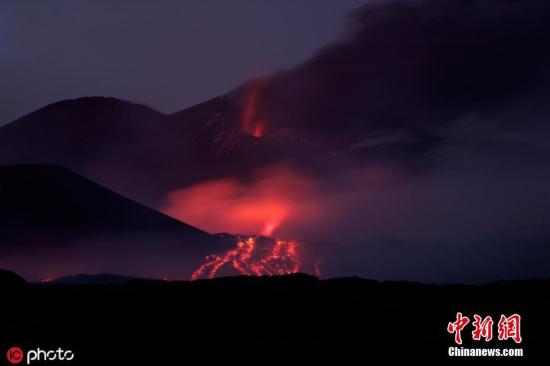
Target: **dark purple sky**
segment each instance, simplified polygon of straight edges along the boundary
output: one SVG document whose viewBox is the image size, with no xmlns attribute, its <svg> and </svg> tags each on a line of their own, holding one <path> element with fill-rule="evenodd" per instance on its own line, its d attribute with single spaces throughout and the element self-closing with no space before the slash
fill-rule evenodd
<svg viewBox="0 0 550 366">
<path fill-rule="evenodd" d="M 228 91 L 248 78 L 291 66 L 305 59 L 325 44 L 342 34 L 346 14 L 367 0 L 290 0 L 268 1 L 257 0 L 113 1 L 75 1 L 71 0 L 22 2 L 16 0 L 0 2 L 0 74 L 2 78 L 2 88 L 0 92 L 0 126 L 47 104 L 64 99 L 90 95 L 106 95 L 143 103 L 166 113 L 171 113 Z"/>
</svg>

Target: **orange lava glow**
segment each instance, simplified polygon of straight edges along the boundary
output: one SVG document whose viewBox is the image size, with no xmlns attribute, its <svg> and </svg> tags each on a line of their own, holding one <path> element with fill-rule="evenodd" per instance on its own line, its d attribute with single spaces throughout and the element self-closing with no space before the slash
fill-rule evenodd
<svg viewBox="0 0 550 366">
<path fill-rule="evenodd" d="M 274 166 L 263 168 L 247 180 L 230 177 L 202 182 L 193 186 L 174 191 L 169 194 L 162 211 L 172 217 L 200 228 L 211 233 L 245 233 L 238 236 L 234 247 L 222 253 L 210 254 L 192 275 L 191 279 L 212 278 L 222 275 L 281 275 L 301 272 L 319 275 L 319 264 L 312 263 L 311 250 L 301 240 L 308 237 L 308 233 L 319 231 L 318 222 L 328 214 L 319 201 L 320 193 L 317 181 L 301 174 L 288 166 Z M 283 239 L 278 238 L 300 238 L 300 241 Z"/>
<path fill-rule="evenodd" d="M 313 222 L 324 212 L 317 202 L 317 187 L 316 182 L 288 168 L 278 167 L 273 167 L 258 173 L 251 182 L 233 178 L 225 178 L 202 182 L 194 186 L 174 191 L 167 196 L 167 201 L 162 211 L 170 216 L 198 227 L 211 233 L 218 233 L 222 232 L 252 234 L 258 233 L 264 236 L 303 237 L 302 232 L 305 223 Z"/>
<path fill-rule="evenodd" d="M 298 247 L 299 243 L 297 241 L 276 239 L 260 236 L 239 236 L 235 248 L 228 250 L 222 255 L 211 255 L 206 258 L 204 263 L 192 274 L 191 279 L 195 280 L 203 278 L 215 278 L 221 270 L 229 270 L 231 274 L 254 275 L 258 276 L 265 275 L 280 275 L 296 273 L 301 270 L 303 263 L 298 254 Z"/>
<path fill-rule="evenodd" d="M 264 120 L 258 116 L 257 106 L 260 96 L 261 90 L 258 86 L 254 86 L 246 98 L 245 105 L 242 117 L 242 123 L 241 127 L 243 132 L 258 138 L 264 136 L 266 124 Z"/>
</svg>

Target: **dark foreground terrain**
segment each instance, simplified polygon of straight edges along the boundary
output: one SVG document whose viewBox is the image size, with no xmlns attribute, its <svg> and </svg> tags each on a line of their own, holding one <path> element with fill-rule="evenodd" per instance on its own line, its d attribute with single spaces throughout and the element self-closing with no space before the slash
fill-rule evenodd
<svg viewBox="0 0 550 366">
<path fill-rule="evenodd" d="M 432 360 L 442 362 L 462 361 L 447 357 L 448 347 L 453 345 L 453 336 L 446 331 L 447 322 L 454 321 L 458 310 L 472 318 L 474 313 L 493 316 L 495 339 L 488 343 L 471 341 L 471 323 L 461 332 L 466 346 L 508 348 L 518 346 L 512 341 L 497 341 L 497 324 L 500 314 L 521 314 L 524 357 L 513 362 L 531 361 L 541 364 L 547 359 L 550 342 L 550 280 L 502 282 L 479 286 L 446 285 L 440 286 L 401 282 L 380 282 L 356 278 L 321 280 L 305 275 L 295 275 L 269 278 L 239 277 L 189 282 L 175 282 L 130 280 L 126 283 L 77 285 L 73 284 L 30 285 L 13 274 L 5 271 L 1 273 L 0 365 L 6 363 L 5 352 L 10 347 L 56 349 L 60 347 L 73 350 L 77 356 L 73 362 L 51 362 L 46 364 L 132 365 L 145 364 L 153 365 L 268 364 L 292 365 L 297 364 L 360 365 L 381 364 L 373 361 L 382 358 L 392 361 Z"/>
</svg>

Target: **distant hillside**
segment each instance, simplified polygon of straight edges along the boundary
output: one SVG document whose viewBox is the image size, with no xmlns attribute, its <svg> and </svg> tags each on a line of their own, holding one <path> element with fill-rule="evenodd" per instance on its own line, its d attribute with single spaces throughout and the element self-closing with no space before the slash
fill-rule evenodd
<svg viewBox="0 0 550 366">
<path fill-rule="evenodd" d="M 0 168 L 0 246 L 3 254 L 0 258 L 0 267 L 14 269 L 26 277 L 37 279 L 87 271 L 94 272 L 114 272 L 135 275 L 146 275 L 159 278 L 169 274 L 177 278 L 182 278 L 201 261 L 203 256 L 219 248 L 218 239 L 203 231 L 169 217 L 117 194 L 75 174 L 68 169 L 51 166 L 10 166 Z"/>
<path fill-rule="evenodd" d="M 48 282 L 45 284 L 62 285 L 87 285 L 110 284 L 123 284 L 129 281 L 137 279 L 136 277 L 116 275 L 117 274 L 98 274 L 94 275 L 86 274 L 77 274 L 79 275 L 61 277 Z"/>
<path fill-rule="evenodd" d="M 26 289 L 29 284 L 25 280 L 15 273 L 7 270 L 0 269 L 0 288 L 4 291 L 12 289 L 15 290 Z"/>
</svg>

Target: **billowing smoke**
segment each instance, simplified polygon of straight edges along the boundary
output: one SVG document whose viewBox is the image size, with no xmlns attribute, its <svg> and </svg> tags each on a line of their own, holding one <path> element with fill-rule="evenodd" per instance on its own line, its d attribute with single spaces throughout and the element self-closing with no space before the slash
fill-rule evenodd
<svg viewBox="0 0 550 366">
<path fill-rule="evenodd" d="M 167 199 L 167 204 L 163 210 L 166 214 L 186 222 L 192 222 L 211 233 L 226 232 L 244 234 L 280 235 L 284 237 L 298 238 L 304 234 L 303 228 L 313 222 L 319 221 L 325 215 L 323 202 L 319 200 L 321 193 L 317 182 L 288 167 L 280 166 L 271 166 L 260 170 L 251 180 L 246 181 L 233 177 L 203 182 L 193 186 L 172 192 Z"/>
<path fill-rule="evenodd" d="M 305 64 L 244 86 L 234 92 L 244 102 L 244 132 L 262 139 L 291 136 L 304 146 L 302 155 L 261 169 L 245 177 L 229 176 L 176 190 L 168 196 L 164 212 L 207 230 L 252 233 L 264 232 L 269 222 L 278 233 L 305 240 L 324 258 L 326 275 L 364 275 L 369 277 L 434 281 L 479 281 L 509 277 L 550 276 L 544 262 L 549 259 L 550 217 L 550 145 L 549 108 L 550 4 L 545 1 L 477 1 L 441 0 L 371 2 L 353 14 L 353 28 L 343 40 L 327 47 Z"/>
<path fill-rule="evenodd" d="M 550 54 L 550 4 L 542 0 L 528 1 L 499 1 L 421 0 L 415 1 L 382 1 L 370 2 L 351 16 L 353 26 L 344 39 L 323 49 L 308 62 L 289 71 L 275 74 L 263 89 L 259 108 L 270 116 L 269 129 L 290 128 L 339 147 L 348 147 L 375 132 L 397 131 L 401 133 L 433 135 L 436 131 L 466 114 L 475 113 L 491 114 L 508 105 L 519 96 L 547 85 L 548 58 Z"/>
</svg>

